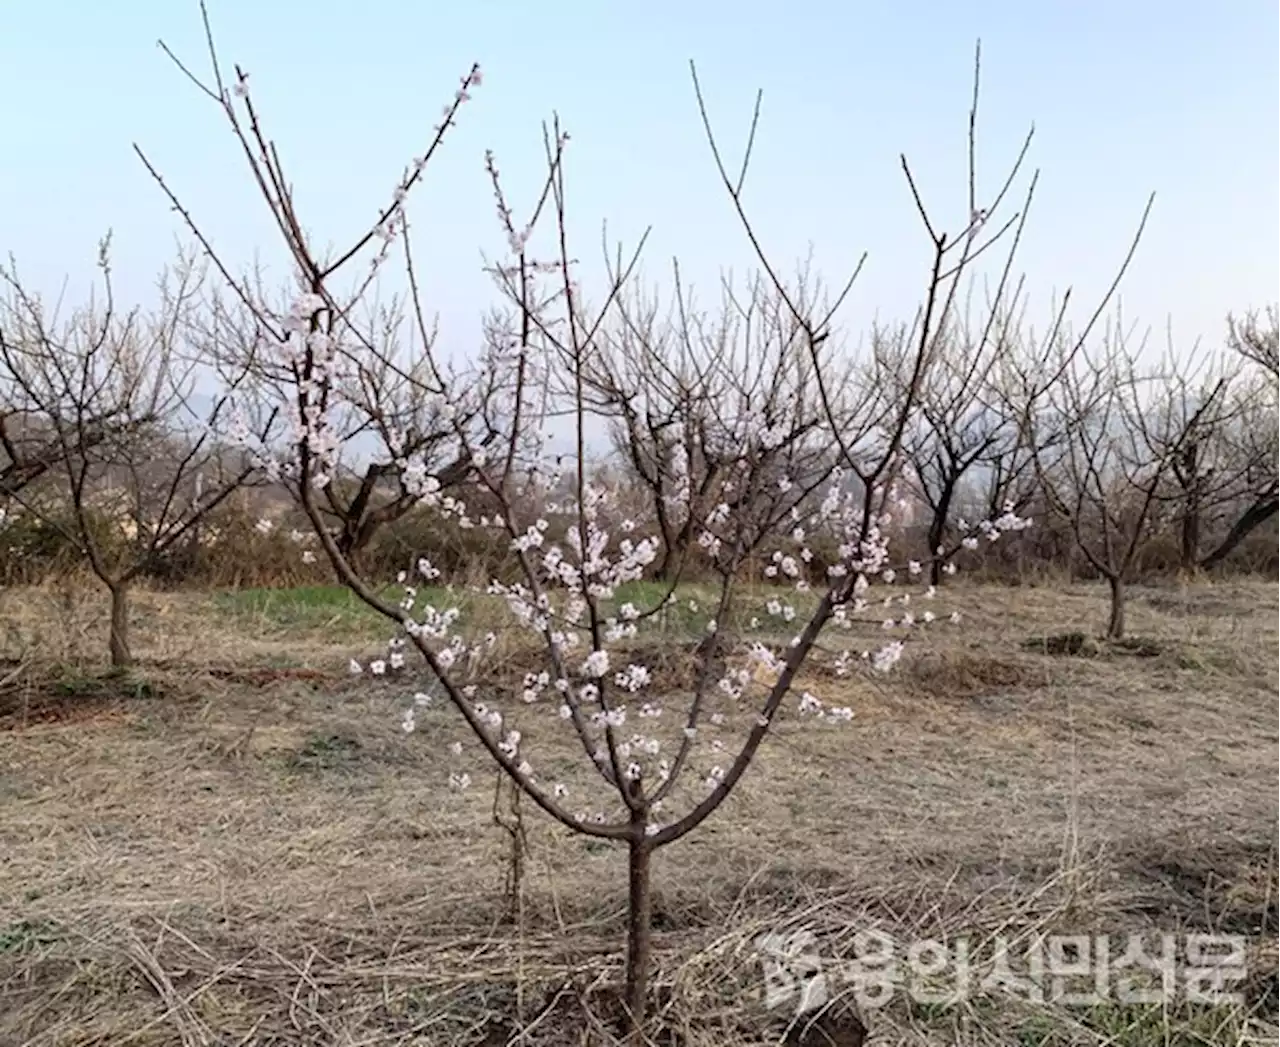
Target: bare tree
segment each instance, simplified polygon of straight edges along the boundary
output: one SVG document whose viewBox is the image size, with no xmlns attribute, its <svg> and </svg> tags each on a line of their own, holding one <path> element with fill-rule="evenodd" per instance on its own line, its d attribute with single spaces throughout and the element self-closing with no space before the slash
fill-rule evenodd
<svg viewBox="0 0 1280 1047">
<path fill-rule="evenodd" d="M 994 337 L 1000 360 L 1014 328 L 1008 321 L 1019 296 L 1010 279 L 1039 173 L 1029 179 L 1021 208 L 1006 217 L 1004 207 L 1027 157 L 1034 132 L 1029 132 L 1017 157 L 998 189 L 987 200 L 978 195 L 977 133 L 982 52 L 976 48 L 968 131 L 967 213 L 959 236 L 938 230 L 918 190 L 905 155 L 900 165 L 931 248 L 930 274 L 909 337 L 898 339 L 898 351 L 888 363 L 877 358 L 876 387 L 893 389 L 893 402 L 876 423 L 849 441 L 833 405 L 838 402 L 823 382 L 821 366 L 815 366 L 817 385 L 841 467 L 857 478 L 862 494 L 855 548 L 877 536 L 886 500 L 910 457 L 906 447 L 913 422 L 924 412 L 924 432 L 946 429 L 936 471 L 925 465 L 925 473 L 934 491 L 934 526 L 941 532 L 951 505 L 940 497 L 951 477 L 973 466 L 971 442 L 997 462 L 1005 461 L 1004 448 L 997 449 L 984 433 L 977 375 L 986 375 L 980 350 Z M 705 107 L 702 112 L 718 171 L 756 256 L 802 329 L 815 362 L 834 315 L 856 279 L 861 262 L 831 310 L 819 315 L 789 298 L 747 216 L 744 187 L 759 114 L 758 98 L 739 173 L 732 175 L 713 139 Z M 1007 248 L 977 342 L 977 363 L 958 367 L 959 381 L 933 377 L 945 355 L 946 340 L 957 330 L 957 304 L 961 286 L 1002 243 Z M 1024 394 L 1016 412 L 1018 436 L 1008 442 L 1009 455 L 1022 461 L 1002 479 L 1006 485 L 1025 473 L 1029 450 L 1052 444 L 1052 436 L 1032 436 L 1029 420 L 1060 373 L 1027 374 L 1020 386 Z M 1113 296 L 1135 253 L 1151 209 L 1152 197 L 1113 280 L 1059 369 L 1065 369 Z M 1001 534 L 1000 519 L 1016 527 L 1022 520 L 1007 501 L 992 512 L 982 529 L 992 540 Z M 932 543 L 928 558 L 933 575 L 958 548 L 975 546 L 978 539 L 967 533 L 949 549 Z M 1057 345 L 1070 297 L 1069 292 L 1053 317 L 1046 345 Z"/>
<path fill-rule="evenodd" d="M 38 400 L 15 373 L 5 365 L 8 353 L 0 360 L 0 506 L 27 487 L 56 472 L 68 453 L 86 452 L 112 435 L 120 436 L 130 425 L 147 424 L 156 420 L 148 416 L 130 417 L 122 404 L 103 401 L 100 405 L 101 414 L 84 420 L 73 429 L 56 421 L 51 426 L 47 421 L 50 411 L 55 411 L 59 405 Z M 15 294 L 16 269 L 12 264 L 4 277 L 9 292 L 3 302 L 0 323 L 0 346 L 10 346 L 17 352 L 16 332 L 5 333 L 15 316 L 24 313 L 20 294 Z"/>
<path fill-rule="evenodd" d="M 37 295 L 28 292 L 12 267 L 0 272 L 9 290 L 0 324 L 0 361 L 41 431 L 49 433 L 56 460 L 56 508 L 50 512 L 47 500 L 32 500 L 22 489 L 11 494 L 18 503 L 56 528 L 80 552 L 111 596 L 109 647 L 112 666 L 131 666 L 128 595 L 131 583 L 251 476 L 251 468 L 216 438 L 230 389 L 217 394 L 207 412 L 196 405 L 200 362 L 185 355 L 182 339 L 185 320 L 200 291 L 200 272 L 185 258 L 159 282 L 160 305 L 150 313 L 118 311 L 112 293 L 106 240 L 98 257 L 105 296 L 63 319 Z"/>
<path fill-rule="evenodd" d="M 1250 364 L 1234 383 L 1231 421 L 1217 432 L 1224 446 L 1219 451 L 1223 461 L 1215 492 L 1234 514 L 1225 533 L 1210 552 L 1197 561 L 1206 570 L 1222 562 L 1247 536 L 1276 515 L 1278 506 L 1277 456 L 1280 451 L 1277 442 L 1277 346 L 1280 342 L 1280 310 L 1270 306 L 1262 317 L 1252 312 L 1242 321 L 1229 319 L 1228 347 Z"/>
<path fill-rule="evenodd" d="M 1142 374 L 1118 320 L 1106 332 L 1097 351 L 1069 347 L 1070 363 L 1060 369 L 1059 379 L 1047 392 L 1049 411 L 1032 416 L 1032 424 L 1054 426 L 1062 440 L 1036 456 L 1037 475 L 1051 510 L 1069 525 L 1076 547 L 1110 587 L 1110 612 L 1105 636 L 1113 640 L 1125 637 L 1125 596 L 1141 549 L 1160 526 L 1163 490 L 1188 443 L 1218 408 L 1225 385 L 1223 378 L 1207 390 L 1187 415 L 1179 407 L 1188 364 L 1171 357 L 1157 374 Z"/>
<path fill-rule="evenodd" d="M 1060 353 L 1061 343 L 1055 343 L 1053 335 L 1063 336 L 1064 301 L 1062 308 L 1054 310 L 1055 322 L 1048 337 L 1041 342 L 1015 322 L 1006 327 L 1006 337 L 990 375 L 988 388 L 1000 416 L 1011 420 L 1014 430 L 994 443 L 980 459 L 985 474 L 980 503 L 989 515 L 1005 505 L 1011 505 L 1018 513 L 1043 502 L 1035 470 L 1039 456 L 1051 453 L 1063 439 L 1063 434 L 1045 419 L 1053 413 L 1046 403 L 1046 394 L 1052 390 L 1073 358 L 1073 352 Z M 1097 320 L 1091 319 L 1088 328 Z"/>
<path fill-rule="evenodd" d="M 931 582 L 938 586 L 945 576 L 945 545 L 951 536 L 952 518 L 973 470 L 989 470 L 991 515 L 1001 515 L 1005 507 L 1024 508 L 1008 496 L 1017 473 L 1018 427 L 1015 415 L 995 392 L 993 372 L 1000 358 L 1009 351 L 999 311 L 992 309 L 981 330 L 974 332 L 969 324 L 956 321 L 939 338 L 937 359 L 920 392 L 919 407 L 904 436 L 904 452 L 914 478 L 912 485 L 928 510 L 927 546 L 931 557 Z M 996 491 L 1007 496 L 996 502 Z"/>
<path fill-rule="evenodd" d="M 1184 571 L 1198 567 L 1205 530 L 1215 530 L 1224 515 L 1238 502 L 1241 478 L 1236 469 L 1241 457 L 1235 453 L 1234 431 L 1241 416 L 1236 386 L 1240 376 L 1233 360 L 1216 356 L 1206 358 L 1194 348 L 1184 366 L 1173 368 L 1163 376 L 1164 389 L 1158 390 L 1158 410 L 1163 416 L 1151 438 L 1166 445 L 1154 449 L 1157 457 L 1168 457 L 1169 467 L 1166 479 L 1167 491 L 1160 492 L 1161 500 L 1167 505 L 1177 531 L 1179 565 Z"/>
</svg>

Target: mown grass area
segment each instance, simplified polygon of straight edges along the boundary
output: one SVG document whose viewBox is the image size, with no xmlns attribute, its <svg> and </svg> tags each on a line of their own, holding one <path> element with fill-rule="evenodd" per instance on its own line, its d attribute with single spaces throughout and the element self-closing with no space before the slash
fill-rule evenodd
<svg viewBox="0 0 1280 1047">
<path fill-rule="evenodd" d="M 399 719 L 420 677 L 351 678 L 345 663 L 384 645 L 388 630 L 339 589 L 327 587 L 234 594 L 137 594 L 137 669 L 126 677 L 105 673 L 103 604 L 89 595 L 74 620 L 38 589 L 4 594 L 6 619 L 25 637 L 79 636 L 76 647 L 34 656 L 0 698 L 0 1045 L 185 1044 L 546 1045 L 609 1044 L 610 992 L 619 975 L 627 870 L 617 847 L 568 835 L 526 802 L 520 809 L 522 874 L 512 895 L 512 809 L 495 801 L 496 778 L 453 708 L 436 701 L 407 735 Z M 784 715 L 726 807 L 655 860 L 656 1043 L 689 1047 L 829 1046 L 784 1030 L 792 1010 L 766 1007 L 758 935 L 807 931 L 830 971 L 845 970 L 859 932 L 876 929 L 902 942 L 1008 939 L 1015 954 L 1035 934 L 1228 933 L 1246 937 L 1248 965 L 1240 1006 L 1035 1003 L 987 989 L 954 1004 L 920 1003 L 904 993 L 862 1012 L 876 1044 L 1157 1047 L 1276 1042 L 1277 587 L 1264 582 L 1134 590 L 1129 643 L 1098 641 L 1106 600 L 1100 586 L 951 587 L 937 610 L 961 609 L 964 627 L 923 632 L 891 676 L 835 678 L 822 655 L 796 684 L 854 712 L 844 726 Z M 663 684 L 673 718 L 688 687 L 688 639 L 705 630 L 710 591 L 691 586 L 634 651 Z M 539 773 L 589 803 L 593 773 L 551 709 L 484 695 L 511 716 Z M 708 740 L 733 745 L 754 720 L 754 709 L 716 696 L 710 709 L 724 717 Z M 671 804 L 691 804 L 717 751 L 706 750 Z M 639 585 L 619 597 L 652 604 L 663 590 Z M 472 774 L 471 790 L 449 790 L 450 773 Z M 854 986 L 833 976 L 832 995 L 847 1003 Z M 508 613 L 481 601 L 472 614 Z"/>
</svg>

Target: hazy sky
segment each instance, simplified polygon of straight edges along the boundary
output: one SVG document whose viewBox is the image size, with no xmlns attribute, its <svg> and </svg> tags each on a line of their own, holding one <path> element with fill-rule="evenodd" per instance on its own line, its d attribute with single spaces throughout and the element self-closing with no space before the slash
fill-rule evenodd
<svg viewBox="0 0 1280 1047">
<path fill-rule="evenodd" d="M 1040 305 L 1071 284 L 1083 304 L 1105 288 L 1152 190 L 1158 193 L 1152 222 L 1123 294 L 1126 315 L 1161 329 L 1171 316 L 1179 343 L 1220 339 L 1225 313 L 1276 299 L 1278 283 L 1278 25 L 1274 0 L 1208 3 L 1095 0 L 908 4 L 713 2 L 414 3 L 407 0 L 208 0 L 222 58 L 243 65 L 293 179 L 306 221 L 319 238 L 342 243 L 383 205 L 405 161 L 421 150 L 462 72 L 479 60 L 486 76 L 410 210 L 448 343 L 469 345 L 487 295 L 479 254 L 500 244 L 481 158 L 494 148 L 515 202 L 527 201 L 539 184 L 540 121 L 556 110 L 572 136 L 568 178 L 577 254 L 598 260 L 601 222 L 629 243 L 652 225 L 646 272 L 660 278 L 674 253 L 704 286 L 722 267 L 747 268 L 750 254 L 714 172 L 695 108 L 687 62 L 696 60 L 725 147 L 741 144 L 757 87 L 766 95 L 748 203 L 774 259 L 786 267 L 812 246 L 818 269 L 836 283 L 864 249 L 870 265 L 846 319 L 852 326 L 913 310 L 930 257 L 897 162 L 906 152 L 945 229 L 964 225 L 965 129 L 974 42 L 983 40 L 982 187 L 994 189 L 1033 121 L 1037 129 L 1030 164 L 1043 170 L 1022 265 Z M 0 168 L 0 248 L 14 254 L 31 282 L 51 290 L 66 276 L 83 288 L 98 236 L 114 228 L 116 275 L 123 294 L 144 299 L 180 228 L 131 148 L 140 143 L 235 265 L 275 251 L 242 160 L 216 109 L 187 82 L 155 45 L 161 37 L 198 70 L 207 69 L 195 0 L 0 0 L 0 88 L 7 103 L 4 156 Z"/>
</svg>

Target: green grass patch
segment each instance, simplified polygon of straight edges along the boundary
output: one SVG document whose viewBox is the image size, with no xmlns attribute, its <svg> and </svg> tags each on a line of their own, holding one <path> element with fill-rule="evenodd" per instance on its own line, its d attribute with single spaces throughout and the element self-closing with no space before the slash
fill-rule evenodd
<svg viewBox="0 0 1280 1047">
<path fill-rule="evenodd" d="M 253 619 L 267 627 L 288 630 L 316 630 L 340 627 L 362 633 L 385 629 L 386 621 L 344 585 L 332 584 L 277 588 L 254 588 L 216 593 L 213 601 L 220 612 L 241 619 Z M 716 612 L 720 596 L 717 586 L 702 584 L 680 584 L 673 598 L 641 626 L 643 630 L 685 635 L 701 635 Z M 764 607 L 774 597 L 795 607 L 797 621 L 803 621 L 812 610 L 815 601 L 811 594 L 799 594 L 785 587 L 743 587 L 735 594 L 734 609 L 726 625 L 736 632 L 749 633 L 792 628 L 768 616 Z M 463 625 L 471 624 L 490 629 L 513 619 L 501 598 L 462 589 L 421 587 L 414 607 L 459 608 Z M 613 616 L 623 604 L 632 603 L 643 615 L 663 604 L 670 591 L 669 583 L 638 581 L 621 586 L 613 598 L 601 603 L 601 613 Z M 379 595 L 389 603 L 396 604 L 403 598 L 403 589 L 394 585 L 380 588 Z"/>
<path fill-rule="evenodd" d="M 384 619 L 361 601 L 348 589 L 339 585 L 314 585 L 278 589 L 258 588 L 218 593 L 214 597 L 215 607 L 224 614 L 239 619 L 252 619 L 263 627 L 291 630 L 311 630 L 340 626 L 347 630 L 370 631 L 385 623 Z"/>
<path fill-rule="evenodd" d="M 241 618 L 257 618 L 270 625 L 283 628 L 326 628 L 338 625 L 357 628 L 386 627 L 386 619 L 343 585 L 333 584 L 277 588 L 255 588 L 224 592 L 215 595 L 215 604 L 222 612 Z M 440 608 L 459 606 L 465 615 L 476 599 L 471 595 L 430 588 L 418 590 L 417 607 L 428 603 Z M 403 590 L 396 585 L 380 588 L 378 595 L 391 604 L 398 604 L 403 597 Z"/>
<path fill-rule="evenodd" d="M 17 954 L 26 953 L 54 943 L 58 940 L 58 928 L 48 919 L 22 919 L 0 928 L 0 954 Z"/>
</svg>

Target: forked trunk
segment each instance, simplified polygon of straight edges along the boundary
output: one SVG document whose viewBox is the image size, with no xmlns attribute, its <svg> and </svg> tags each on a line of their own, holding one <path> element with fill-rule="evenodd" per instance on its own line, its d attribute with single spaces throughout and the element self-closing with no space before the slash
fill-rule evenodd
<svg viewBox="0 0 1280 1047">
<path fill-rule="evenodd" d="M 941 585 L 945 579 L 944 564 L 937 556 L 938 549 L 942 546 L 954 491 L 954 486 L 949 484 L 944 487 L 931 520 L 927 538 L 929 545 L 928 552 L 930 559 L 930 582 L 935 586 Z"/>
<path fill-rule="evenodd" d="M 362 535 L 361 529 L 347 520 L 338 535 L 335 543 L 343 557 L 353 569 L 359 571 L 361 564 L 361 554 L 364 548 L 368 543 L 368 536 Z"/>
</svg>

